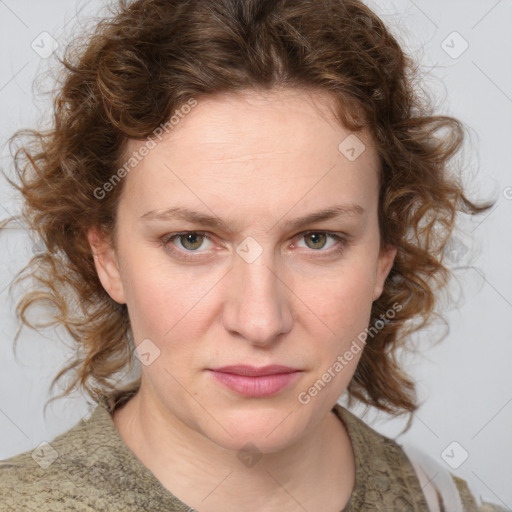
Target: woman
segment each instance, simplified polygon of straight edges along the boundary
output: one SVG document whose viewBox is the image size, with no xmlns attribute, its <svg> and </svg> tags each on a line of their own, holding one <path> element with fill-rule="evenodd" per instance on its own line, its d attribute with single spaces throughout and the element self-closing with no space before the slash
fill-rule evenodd
<svg viewBox="0 0 512 512">
<path fill-rule="evenodd" d="M 27 294 L 18 305 L 19 316 L 29 325 L 28 308 L 44 299 L 56 307 L 55 323 L 61 323 L 76 342 L 78 356 L 56 378 L 75 371 L 65 393 L 81 387 L 98 403 L 91 416 L 49 443 L 2 462 L 2 510 L 155 510 L 243 511 L 482 510 L 462 479 L 449 477 L 452 490 L 424 484 L 426 469 L 417 467 L 398 444 L 374 431 L 336 402 L 342 394 L 393 414 L 413 413 L 417 407 L 414 384 L 393 358 L 403 339 L 430 319 L 438 292 L 450 276 L 441 259 L 458 210 L 475 215 L 489 208 L 468 200 L 456 176 L 448 174 L 448 162 L 461 145 L 462 127 L 456 119 L 433 115 L 414 93 L 411 73 L 414 66 L 377 16 L 358 1 L 307 1 L 217 0 L 201 1 L 142 0 L 120 4 L 117 16 L 99 23 L 86 46 L 78 46 L 65 57 L 66 75 L 55 104 L 55 127 L 50 133 L 35 133 L 16 157 L 26 221 L 37 230 L 47 246 L 28 270 L 44 289 Z M 125 385 L 119 382 L 135 357 L 140 361 L 140 378 Z"/>
</svg>

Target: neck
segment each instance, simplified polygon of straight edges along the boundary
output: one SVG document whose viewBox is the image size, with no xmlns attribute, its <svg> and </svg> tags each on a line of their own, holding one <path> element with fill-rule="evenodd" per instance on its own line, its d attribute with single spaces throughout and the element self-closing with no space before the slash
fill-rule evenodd
<svg viewBox="0 0 512 512">
<path fill-rule="evenodd" d="M 327 512 L 339 512 L 349 500 L 355 481 L 355 461 L 349 437 L 343 424 L 332 411 L 311 431 L 297 442 L 276 453 L 261 454 L 261 458 L 255 463 L 251 459 L 245 467 L 237 458 L 237 453 L 220 446 L 176 418 L 167 414 L 142 389 L 123 407 L 114 411 L 113 416 L 114 423 L 123 441 L 140 460 L 171 493 L 185 503 L 203 512 L 258 511 L 284 511 L 323 510 Z"/>
</svg>

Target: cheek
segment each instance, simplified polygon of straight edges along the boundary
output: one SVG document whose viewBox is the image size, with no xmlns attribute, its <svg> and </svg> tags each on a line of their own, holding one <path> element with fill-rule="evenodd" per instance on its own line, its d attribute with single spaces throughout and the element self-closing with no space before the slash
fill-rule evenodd
<svg viewBox="0 0 512 512">
<path fill-rule="evenodd" d="M 178 283 L 168 277 L 168 273 L 160 267 L 155 265 L 147 258 L 137 258 L 135 254 L 131 255 L 123 261 L 123 282 L 132 328 L 134 332 L 135 342 L 139 338 L 154 338 L 158 341 L 172 327 L 179 317 L 180 311 L 184 306 L 184 301 L 175 299 L 178 297 L 183 298 L 183 291 Z"/>
<path fill-rule="evenodd" d="M 197 276 L 197 269 L 192 268 L 178 272 L 160 261 L 151 264 L 149 252 L 144 258 L 134 258 L 129 261 L 125 260 L 123 283 L 126 291 L 126 297 L 135 343 L 148 337 L 164 352 L 172 345 L 175 352 L 186 342 L 186 346 L 190 347 L 203 331 L 208 312 L 205 308 L 208 302 L 208 297 L 218 279 L 211 272 L 208 277 Z"/>
<path fill-rule="evenodd" d="M 354 330 L 364 328 L 369 320 L 373 301 L 374 281 L 374 272 L 372 266 L 361 262 L 353 265 L 348 265 L 339 271 L 336 275 L 332 275 L 330 279 L 324 279 L 316 284 L 311 284 L 307 287 L 304 302 L 322 317 L 323 321 L 334 330 L 342 327 L 350 332 Z"/>
</svg>

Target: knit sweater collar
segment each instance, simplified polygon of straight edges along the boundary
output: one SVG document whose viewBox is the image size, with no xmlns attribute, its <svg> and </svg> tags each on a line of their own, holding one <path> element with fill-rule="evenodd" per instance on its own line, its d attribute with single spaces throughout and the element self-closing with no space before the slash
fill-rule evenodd
<svg viewBox="0 0 512 512">
<path fill-rule="evenodd" d="M 378 501 L 380 495 L 385 495 L 395 488 L 409 490 L 411 495 L 418 495 L 419 489 L 411 467 L 402 451 L 394 441 L 374 431 L 360 419 L 341 405 L 335 404 L 333 411 L 346 427 L 354 451 L 356 468 L 355 485 L 349 501 L 342 512 L 352 512 L 365 509 L 366 505 L 374 500 Z M 141 487 L 148 496 L 152 496 L 151 509 L 154 509 L 156 499 L 161 509 L 189 512 L 191 508 L 181 501 L 162 485 L 152 472 L 139 460 L 122 439 L 113 422 L 112 411 L 130 399 L 133 393 L 116 393 L 101 398 L 87 421 L 90 438 L 105 440 L 96 446 L 97 460 L 110 461 L 117 467 L 122 467 L 125 485 Z M 420 503 L 419 507 L 410 510 L 423 510 Z"/>
</svg>

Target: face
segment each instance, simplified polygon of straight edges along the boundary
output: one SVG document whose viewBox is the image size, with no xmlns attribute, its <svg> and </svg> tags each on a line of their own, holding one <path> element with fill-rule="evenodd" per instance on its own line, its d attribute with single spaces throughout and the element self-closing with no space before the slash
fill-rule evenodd
<svg viewBox="0 0 512 512">
<path fill-rule="evenodd" d="M 136 346 L 144 342 L 141 390 L 167 420 L 191 430 L 228 449 L 237 450 L 249 441 L 265 454 L 292 445 L 319 425 L 348 386 L 362 351 L 351 350 L 358 335 L 368 327 L 372 302 L 379 297 L 396 251 L 380 249 L 377 209 L 378 203 L 378 158 L 369 138 L 363 132 L 356 135 L 366 148 L 359 156 L 341 144 L 349 134 L 329 113 L 329 97 L 294 91 L 264 92 L 203 98 L 148 153 L 127 176 L 118 208 L 115 250 L 102 245 L 93 229 L 89 234 L 99 276 L 112 299 L 127 305 Z M 256 369 L 275 364 L 288 369 L 263 369 L 260 376 L 240 375 L 244 369 L 218 370 L 231 365 L 248 365 Z M 313 393 L 307 392 L 330 369 L 331 379 Z M 127 159 L 144 144 L 132 140 L 127 149 Z M 331 215 L 298 221 L 329 208 Z M 352 359 L 336 365 L 347 351 L 353 351 Z"/>
</svg>

